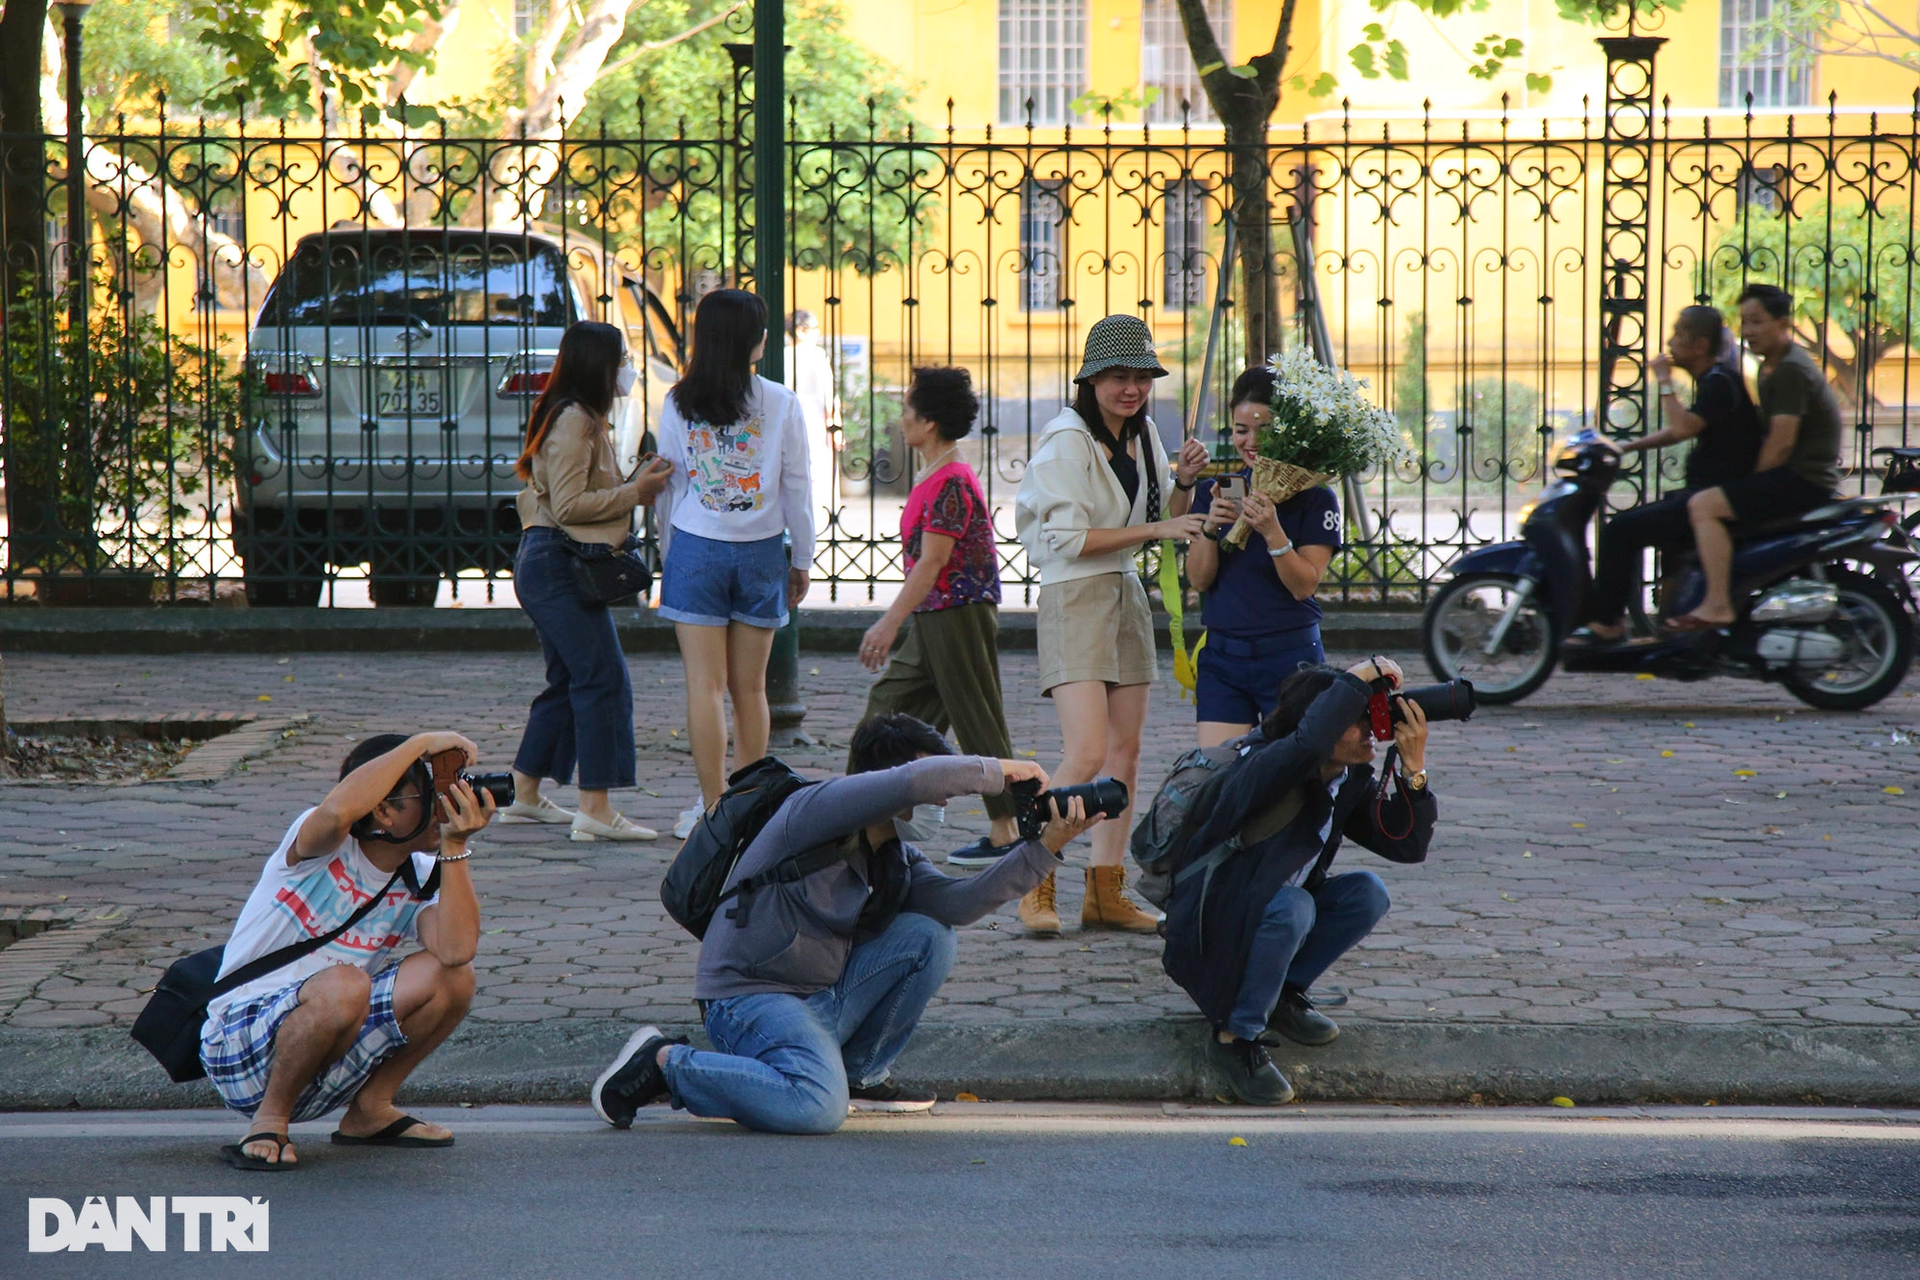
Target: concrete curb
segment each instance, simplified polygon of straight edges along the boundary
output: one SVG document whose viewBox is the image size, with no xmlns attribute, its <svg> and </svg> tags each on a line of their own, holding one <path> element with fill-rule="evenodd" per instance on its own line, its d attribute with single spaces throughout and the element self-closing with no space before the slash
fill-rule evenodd
<svg viewBox="0 0 1920 1280">
<path fill-rule="evenodd" d="M 539 643 L 530 619 L 518 609 L 393 608 L 389 609 L 152 608 L 136 609 L 0 607 L 0 652 L 143 655 L 206 652 L 538 651 Z M 1351 610 L 1330 611 L 1321 625 L 1325 646 L 1334 651 L 1413 651 L 1419 646 L 1419 616 L 1411 612 Z M 856 653 L 861 636 L 882 613 L 875 609 L 802 609 L 799 616 L 801 648 L 816 653 Z M 673 626 L 648 610 L 615 610 L 622 645 L 630 653 L 675 652 Z M 1010 608 L 1001 614 L 1000 648 L 1011 652 L 1035 649 L 1035 613 Z M 1165 617 L 1157 619 L 1161 644 L 1170 643 Z M 1198 620 L 1191 621 L 1189 644 L 1199 637 Z"/>
<path fill-rule="evenodd" d="M 1327 1049 L 1276 1049 L 1275 1058 L 1306 1101 L 1539 1103 L 1563 1095 L 1583 1105 L 1646 1103 L 1920 1105 L 1920 1031 L 1907 1028 L 1749 1024 L 1710 1027 L 1658 1024 L 1579 1026 L 1354 1021 Z M 896 1069 L 901 1080 L 937 1088 L 944 1097 L 963 1089 L 987 1100 L 1175 1100 L 1213 1097 L 1216 1089 L 1204 1066 L 1204 1029 L 1198 1019 L 1162 1019 L 1106 1024 L 1061 1019 L 1004 1025 L 927 1023 Z M 632 1028 L 614 1021 L 570 1019 L 514 1026 L 468 1023 L 408 1083 L 408 1101 L 498 1103 L 584 1100 L 591 1081 Z M 118 1026 L 69 1030 L 0 1028 L 0 1110 L 179 1108 L 218 1105 L 206 1082 L 176 1087 Z M 690 1023 L 667 1030 L 695 1034 Z"/>
</svg>

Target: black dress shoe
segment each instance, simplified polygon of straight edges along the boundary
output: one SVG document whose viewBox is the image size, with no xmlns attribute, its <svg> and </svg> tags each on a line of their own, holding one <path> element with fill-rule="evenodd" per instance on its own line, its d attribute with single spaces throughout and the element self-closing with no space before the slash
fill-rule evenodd
<svg viewBox="0 0 1920 1280">
<path fill-rule="evenodd" d="M 1288 987 L 1283 990 L 1281 998 L 1268 1020 L 1268 1028 L 1299 1044 L 1312 1047 L 1323 1046 L 1333 1041 L 1339 1033 L 1337 1024 L 1316 1009 L 1304 990 Z"/>
</svg>

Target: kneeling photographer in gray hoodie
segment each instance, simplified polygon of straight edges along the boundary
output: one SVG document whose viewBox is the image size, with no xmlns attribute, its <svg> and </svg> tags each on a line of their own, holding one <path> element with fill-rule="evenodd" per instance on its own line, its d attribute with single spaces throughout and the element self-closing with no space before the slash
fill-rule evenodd
<svg viewBox="0 0 1920 1280">
<path fill-rule="evenodd" d="M 888 1073 L 954 961 L 954 929 L 1022 896 L 1058 867 L 1062 848 L 1094 823 L 1077 796 L 1039 832 L 970 879 L 949 879 L 895 831 L 916 805 L 939 805 L 960 794 L 998 795 L 1017 782 L 1047 786 L 1047 774 L 1033 762 L 955 756 L 939 732 L 910 716 L 886 713 L 863 721 L 851 741 L 849 776 L 802 787 L 787 798 L 751 842 L 726 879 L 737 886 L 805 851 L 841 842 L 840 855 L 820 869 L 754 888 L 704 934 L 694 987 L 715 1052 L 698 1051 L 647 1026 L 636 1032 L 593 1088 L 594 1109 L 615 1128 L 627 1128 L 639 1108 L 664 1097 L 697 1116 L 730 1118 L 751 1129 L 782 1133 L 831 1133 L 842 1125 L 850 1109 L 925 1111 L 936 1098 L 894 1084 Z"/>
</svg>

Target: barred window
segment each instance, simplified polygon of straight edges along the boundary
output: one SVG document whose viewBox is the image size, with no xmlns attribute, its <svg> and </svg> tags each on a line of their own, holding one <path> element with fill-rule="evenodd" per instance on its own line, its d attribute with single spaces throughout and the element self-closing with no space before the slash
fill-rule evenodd
<svg viewBox="0 0 1920 1280">
<path fill-rule="evenodd" d="M 1087 10 L 1086 0 L 999 0 L 999 121 L 1004 124 L 1026 124 L 1030 101 L 1032 124 L 1059 125 L 1071 123 L 1069 105 L 1086 90 Z"/>
<path fill-rule="evenodd" d="M 1197 125 L 1218 123 L 1199 77 L 1187 43 L 1185 31 L 1175 0 L 1143 0 L 1141 15 L 1141 86 L 1160 89 L 1160 97 L 1143 112 L 1147 124 L 1179 126 L 1185 120 Z M 1206 0 L 1204 8 L 1221 49 L 1233 49 L 1233 0 Z M 1189 110 L 1183 117 L 1182 102 L 1187 102 Z"/>
<path fill-rule="evenodd" d="M 1812 92 L 1811 61 L 1782 35 L 1758 37 L 1755 29 L 1773 16 L 1775 0 L 1722 0 L 1719 100 L 1722 107 L 1745 107 L 1749 93 L 1754 108 L 1778 108 L 1810 105 Z"/>
<path fill-rule="evenodd" d="M 514 0 L 512 20 L 514 36 L 524 38 L 532 33 L 535 16 L 535 0 Z"/>
<path fill-rule="evenodd" d="M 1056 310 L 1060 304 L 1063 273 L 1061 231 L 1064 215 L 1060 181 L 1030 179 L 1022 186 L 1020 224 L 1021 310 L 1029 312 Z"/>
<path fill-rule="evenodd" d="M 1185 310 L 1203 305 L 1206 273 L 1207 201 L 1203 187 L 1191 178 L 1170 183 L 1163 198 L 1164 257 L 1163 262 L 1164 305 L 1171 310 Z"/>
</svg>

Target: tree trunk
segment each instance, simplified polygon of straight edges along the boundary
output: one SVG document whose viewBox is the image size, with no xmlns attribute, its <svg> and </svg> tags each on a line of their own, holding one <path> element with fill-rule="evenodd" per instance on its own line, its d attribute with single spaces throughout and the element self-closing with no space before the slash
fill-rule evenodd
<svg viewBox="0 0 1920 1280">
<path fill-rule="evenodd" d="M 1277 351 L 1282 316 L 1272 241 L 1272 214 L 1266 141 L 1267 120 L 1263 116 L 1251 129 L 1227 125 L 1230 165 L 1231 213 L 1236 231 L 1236 255 L 1241 278 L 1240 302 L 1247 368 L 1262 365 Z M 1301 264 L 1301 270 L 1310 269 L 1310 264 Z"/>
</svg>

